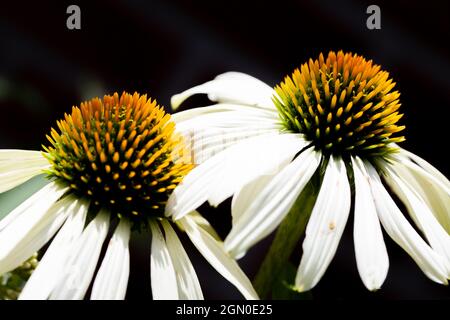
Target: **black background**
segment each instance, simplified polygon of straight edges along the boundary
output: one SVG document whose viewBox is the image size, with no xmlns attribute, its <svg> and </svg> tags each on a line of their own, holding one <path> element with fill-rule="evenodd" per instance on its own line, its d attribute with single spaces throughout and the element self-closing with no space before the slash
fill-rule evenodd
<svg viewBox="0 0 450 320">
<path fill-rule="evenodd" d="M 208 80 L 220 73 L 232 70 L 246 72 L 273 86 L 300 64 L 322 52 L 341 49 L 359 53 L 383 66 L 396 81 L 401 97 L 407 141 L 401 145 L 426 159 L 449 177 L 449 170 L 447 154 L 450 95 L 450 3 L 443 1 L 406 1 L 374 2 L 320 0 L 316 1 L 194 1 L 128 1 L 74 1 L 35 2 L 15 1 L 0 4 L 0 148 L 38 149 L 50 128 L 71 106 L 94 96 L 123 91 L 147 93 L 168 108 L 171 95 Z M 367 292 L 357 274 L 352 238 L 352 222 L 351 217 L 336 255 L 324 277 L 312 292 L 315 299 L 450 299 L 448 287 L 435 284 L 426 278 L 408 255 L 385 236 L 390 259 L 389 275 L 381 290 L 375 293 Z M 139 235 L 132 239 L 132 265 L 128 295 L 130 299 L 150 297 L 149 272 L 149 235 Z M 201 256 L 185 242 L 198 273 L 206 298 L 215 299 L 241 298 L 238 292 L 211 269 Z M 224 236 L 229 228 L 228 202 L 216 210 L 205 207 L 203 211 Z M 255 247 L 241 262 L 245 271 L 251 276 L 255 273 L 262 254 L 267 246 L 267 240 Z M 382 30 L 366 29 L 366 7 L 377 3 L 381 8 Z M 81 8 L 81 30 L 67 30 L 66 25 L 66 7 L 77 3 Z M 189 99 L 187 106 L 196 106 L 201 99 Z"/>
</svg>

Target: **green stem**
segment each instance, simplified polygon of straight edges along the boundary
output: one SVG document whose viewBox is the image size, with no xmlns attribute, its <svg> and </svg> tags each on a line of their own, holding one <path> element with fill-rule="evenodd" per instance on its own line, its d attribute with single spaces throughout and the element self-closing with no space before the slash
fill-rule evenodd
<svg viewBox="0 0 450 320">
<path fill-rule="evenodd" d="M 276 282 L 280 280 L 277 275 L 281 274 L 283 269 L 288 262 L 292 253 L 304 232 L 316 199 L 318 189 L 313 181 L 310 181 L 305 187 L 287 215 L 278 228 L 274 239 L 267 254 L 264 259 L 257 274 L 253 280 L 253 284 L 261 299 L 268 299 Z"/>
</svg>

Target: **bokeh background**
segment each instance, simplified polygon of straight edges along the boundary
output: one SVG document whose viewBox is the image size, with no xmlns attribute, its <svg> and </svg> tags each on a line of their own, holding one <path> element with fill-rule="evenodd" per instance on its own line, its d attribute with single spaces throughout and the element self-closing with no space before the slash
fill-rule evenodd
<svg viewBox="0 0 450 320">
<path fill-rule="evenodd" d="M 403 146 L 430 161 L 448 177 L 450 173 L 447 154 L 450 99 L 450 3 L 442 1 L 409 1 L 369 2 L 349 0 L 283 1 L 170 1 L 163 0 L 61 1 L 14 1 L 0 3 L 0 148 L 38 149 L 45 140 L 45 135 L 58 119 L 81 101 L 103 94 L 123 91 L 147 93 L 170 110 L 169 102 L 171 95 L 208 80 L 220 73 L 232 70 L 246 72 L 274 86 L 287 74 L 311 57 L 333 50 L 353 51 L 372 59 L 391 73 L 401 93 L 407 139 Z M 410 257 L 386 236 L 390 262 L 389 274 L 381 290 L 372 294 L 365 289 L 357 274 L 352 235 L 352 221 L 351 217 L 336 255 L 322 280 L 312 292 L 313 299 L 450 299 L 450 288 L 435 284 L 426 278 Z M 130 282 L 127 299 L 146 299 L 150 298 L 149 273 L 150 235 L 142 234 L 133 236 Z M 184 241 L 199 276 L 206 299 L 241 299 L 240 294 L 214 271 L 188 242 Z M 228 201 L 216 209 L 203 206 L 202 211 L 224 237 L 230 228 Z M 254 247 L 240 262 L 244 270 L 253 277 L 271 238 Z M 367 30 L 366 25 L 366 7 L 374 3 L 381 7 L 382 30 Z M 81 30 L 67 30 L 66 25 L 66 9 L 72 3 L 81 7 Z M 203 96 L 187 100 L 184 109 L 208 103 Z M 9 195 L 0 195 L 1 200 Z"/>
</svg>

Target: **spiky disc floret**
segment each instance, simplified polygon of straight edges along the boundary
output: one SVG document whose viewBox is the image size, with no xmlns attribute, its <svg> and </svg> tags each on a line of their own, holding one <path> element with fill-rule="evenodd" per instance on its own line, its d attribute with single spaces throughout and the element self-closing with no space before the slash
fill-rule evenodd
<svg viewBox="0 0 450 320">
<path fill-rule="evenodd" d="M 52 166 L 48 173 L 51 177 L 55 177 L 70 187 L 73 192 L 90 199 L 96 205 L 109 208 L 111 212 L 121 217 L 125 216 L 135 223 L 147 222 L 149 216 L 163 216 L 165 204 L 171 192 L 192 167 L 187 160 L 188 153 L 181 137 L 174 133 L 175 124 L 170 119 L 170 115 L 165 113 L 163 109 L 144 95 L 122 93 L 120 99 L 116 92 L 113 96 L 106 95 L 103 100 L 96 98 L 81 104 L 80 108 L 74 106 L 70 115 L 66 114 L 63 120 L 57 121 L 58 131 L 52 128 L 50 136 L 46 136 L 52 145 L 43 149 Z"/>
<path fill-rule="evenodd" d="M 321 53 L 318 60 L 310 60 L 294 71 L 291 77 L 286 76 L 283 82 L 274 89 L 279 97 L 273 98 L 285 127 L 290 131 L 303 133 L 315 146 L 326 154 L 349 155 L 356 155 L 367 158 L 385 155 L 394 150 L 391 143 L 403 141 L 404 136 L 394 136 L 405 127 L 396 124 L 403 115 L 398 112 L 399 106 L 399 91 L 392 91 L 395 84 L 386 71 L 381 71 L 380 67 L 358 55 L 340 52 L 330 52 L 325 60 Z"/>
</svg>

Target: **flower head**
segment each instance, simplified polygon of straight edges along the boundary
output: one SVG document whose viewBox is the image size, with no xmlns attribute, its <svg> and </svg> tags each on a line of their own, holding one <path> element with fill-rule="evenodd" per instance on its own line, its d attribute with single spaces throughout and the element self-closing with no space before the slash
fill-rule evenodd
<svg viewBox="0 0 450 320">
<path fill-rule="evenodd" d="M 117 93 L 112 96 L 106 96 L 101 100 L 96 98 L 81 104 L 80 108 L 74 106 L 70 115 L 66 114 L 64 119 L 57 122 L 59 132 L 54 129 L 51 130 L 51 136 L 47 136 L 52 146 L 43 148 L 49 153 L 45 154 L 52 166 L 47 171 L 49 177 L 55 177 L 70 188 L 73 193 L 91 200 L 94 204 L 108 209 L 120 218 L 125 217 L 138 227 L 148 222 L 149 217 L 164 217 L 164 206 L 170 193 L 192 167 L 182 137 L 174 133 L 175 126 L 163 109 L 145 96 L 123 94 L 120 98 Z"/>
<path fill-rule="evenodd" d="M 404 137 L 395 135 L 406 127 L 397 125 L 398 120 L 404 115 L 398 112 L 399 106 L 399 91 L 393 91 L 395 84 L 386 71 L 382 71 L 380 66 L 376 65 L 359 55 L 341 52 L 330 52 L 326 58 L 321 53 L 318 60 L 310 60 L 294 71 L 290 77 L 286 76 L 284 81 L 275 87 L 275 92 L 279 95 L 274 97 L 274 102 L 278 110 L 284 126 L 287 130 L 304 134 L 306 139 L 313 142 L 316 148 L 320 150 L 325 154 L 344 155 L 356 155 L 366 158 L 384 155 L 393 151 L 392 143 L 403 141 Z"/>
<path fill-rule="evenodd" d="M 48 138 L 50 145 L 41 152 L 18 150 L 0 150 L 0 192 L 9 190 L 38 174 L 44 174 L 49 178 L 49 182 L 0 221 L 0 275 L 12 270 L 53 239 L 20 295 L 19 299 L 83 299 L 94 278 L 90 299 L 124 299 L 126 292 L 130 266 L 129 242 L 132 229 L 151 234 L 151 252 L 150 256 L 152 293 L 154 299 L 202 299 L 203 295 L 196 273 L 175 231 L 178 227 L 185 232 L 205 258 L 214 268 L 239 289 L 246 298 L 258 298 L 250 282 L 233 259 L 226 254 L 222 243 L 206 220 L 193 210 L 184 219 L 174 222 L 170 211 L 165 208 L 169 196 L 192 167 L 183 139 L 176 131 L 175 125 L 161 107 L 145 96 L 115 93 L 102 99 L 95 98 L 72 109 L 72 113 L 57 123 L 59 131 L 52 129 Z M 96 272 L 103 245 L 108 236 L 110 224 L 115 228 L 100 266 Z"/>
<path fill-rule="evenodd" d="M 319 181 L 316 194 L 306 228 L 302 255 L 295 281 L 296 288 L 301 291 L 309 290 L 318 283 L 333 259 L 352 208 L 354 216 L 353 232 L 357 267 L 363 283 L 370 290 L 379 290 L 387 275 L 389 260 L 381 227 L 400 246 L 406 251 L 429 278 L 445 285 L 450 275 L 450 182 L 436 169 L 424 160 L 396 144 L 405 138 L 397 134 L 405 128 L 397 123 L 402 116 L 399 112 L 399 93 L 393 90 L 395 84 L 380 67 L 358 55 L 330 52 L 325 59 L 321 54 L 318 60 L 311 60 L 273 89 L 253 77 L 236 72 L 224 73 L 213 80 L 171 97 L 175 108 L 184 100 L 194 94 L 205 93 L 216 105 L 194 109 L 173 118 L 186 136 L 192 136 L 190 124 L 195 123 L 196 130 L 209 133 L 205 149 L 218 151 L 192 170 L 169 198 L 168 205 L 176 220 L 182 218 L 185 214 L 205 201 L 215 206 L 232 195 L 232 228 L 225 241 L 225 248 L 236 257 L 242 256 L 255 244 L 270 234 L 282 223 L 310 180 Z M 406 211 L 400 209 L 390 194 L 394 193 L 405 205 Z M 409 215 L 421 233 L 417 232 L 404 215 Z M 181 200 L 189 197 L 193 199 L 189 204 Z M 193 149 L 201 149 L 194 141 Z M 223 130 L 218 134 L 215 127 L 219 127 Z M 196 184 L 208 187 L 195 188 Z"/>
</svg>

